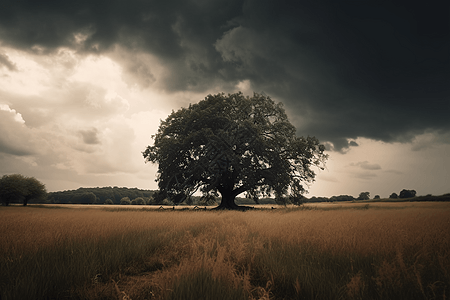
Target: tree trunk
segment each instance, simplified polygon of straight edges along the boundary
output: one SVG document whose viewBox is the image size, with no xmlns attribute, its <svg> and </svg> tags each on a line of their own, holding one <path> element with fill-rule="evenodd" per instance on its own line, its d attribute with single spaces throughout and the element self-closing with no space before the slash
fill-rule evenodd
<svg viewBox="0 0 450 300">
<path fill-rule="evenodd" d="M 216 209 L 222 210 L 235 210 L 239 209 L 239 206 L 235 204 L 235 197 L 233 197 L 231 193 L 221 193 L 222 195 L 221 203 L 220 204 Z"/>
<path fill-rule="evenodd" d="M 235 197 L 243 191 L 234 190 L 234 183 L 233 176 L 232 172 L 227 172 L 223 179 L 223 184 L 217 188 L 219 192 L 222 195 L 222 199 L 220 205 L 214 209 L 221 210 L 247 210 L 253 207 L 239 206 L 235 203 Z"/>
<path fill-rule="evenodd" d="M 235 203 L 235 199 L 236 195 L 234 195 L 233 191 L 229 192 L 221 192 L 222 197 L 220 205 L 213 209 L 218 210 L 239 210 L 243 211 L 248 210 L 253 208 L 254 207 L 240 206 Z"/>
</svg>

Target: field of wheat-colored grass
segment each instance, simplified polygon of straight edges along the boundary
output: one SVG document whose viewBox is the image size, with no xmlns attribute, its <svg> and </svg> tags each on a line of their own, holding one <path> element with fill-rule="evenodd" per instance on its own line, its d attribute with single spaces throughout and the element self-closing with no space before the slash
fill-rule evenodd
<svg viewBox="0 0 450 300">
<path fill-rule="evenodd" d="M 276 299 L 447 299 L 450 294 L 450 203 L 435 203 L 393 204 L 389 203 L 384 205 L 309 205 L 299 208 L 284 208 L 239 212 L 183 211 L 140 209 L 126 209 L 115 207 L 27 206 L 0 207 L 0 299 Z"/>
</svg>

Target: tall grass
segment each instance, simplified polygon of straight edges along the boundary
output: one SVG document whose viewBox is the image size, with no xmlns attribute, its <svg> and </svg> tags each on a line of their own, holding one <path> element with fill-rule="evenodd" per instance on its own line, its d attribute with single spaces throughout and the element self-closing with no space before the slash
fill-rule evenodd
<svg viewBox="0 0 450 300">
<path fill-rule="evenodd" d="M 113 210 L 91 209 L 48 209 L 41 207 L 0 207 L 0 290 L 1 299 L 157 299 L 447 299 L 450 292 L 450 205 L 443 203 L 425 209 L 416 203 L 414 207 L 393 210 L 371 205 L 363 209 L 325 208 L 261 210 L 241 212 Z"/>
<path fill-rule="evenodd" d="M 125 268 L 135 263 L 140 263 L 153 254 L 164 245 L 164 234 L 170 229 L 170 224 L 160 216 L 147 223 L 147 215 L 128 215 L 124 213 L 108 213 L 91 210 L 70 210 L 24 209 L 11 207 L 2 211 L 2 221 L 0 221 L 1 243 L 0 250 L 2 254 L 0 264 L 2 272 L 0 276 L 2 299 L 35 299 L 46 298 L 55 299 L 70 296 L 72 288 L 84 284 L 89 281 L 118 272 L 123 272 Z"/>
</svg>

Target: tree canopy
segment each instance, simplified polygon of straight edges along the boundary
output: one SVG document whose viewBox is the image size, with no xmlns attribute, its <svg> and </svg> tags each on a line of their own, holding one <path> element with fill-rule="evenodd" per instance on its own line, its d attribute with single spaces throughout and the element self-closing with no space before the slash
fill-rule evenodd
<svg viewBox="0 0 450 300">
<path fill-rule="evenodd" d="M 275 195 L 276 199 L 301 199 L 306 190 L 304 185 L 314 181 L 315 175 L 313 167 L 323 168 L 326 159 L 325 148 L 315 137 L 297 137 L 295 127 L 290 123 L 281 103 L 276 103 L 269 97 L 255 93 L 252 98 L 239 93 L 224 95 L 226 94 L 209 95 L 198 103 L 171 113 L 160 125 L 157 133 L 152 136 L 154 144 L 146 148 L 143 154 L 146 161 L 159 164 L 157 180 L 161 194 L 176 203 L 180 203 L 199 190 L 205 195 L 221 193 L 222 201 L 218 208 L 231 209 L 239 209 L 234 200 L 236 196 L 244 192 L 256 201 L 261 196 Z"/>
<path fill-rule="evenodd" d="M 412 198 L 416 196 L 416 192 L 415 190 L 411 190 L 403 189 L 400 193 L 398 197 L 401 198 Z"/>
<path fill-rule="evenodd" d="M 362 192 L 358 195 L 360 196 L 356 199 L 359 200 L 369 200 L 370 198 L 370 192 Z"/>
<path fill-rule="evenodd" d="M 397 199 L 398 197 L 398 196 L 395 192 L 393 193 L 388 197 L 392 199 Z"/>
<path fill-rule="evenodd" d="M 8 205 L 13 202 L 22 202 L 23 200 L 23 205 L 27 205 L 30 200 L 41 200 L 45 198 L 47 194 L 46 190 L 45 185 L 35 178 L 33 177 L 26 177 L 20 174 L 13 174 L 11 175 L 4 175 L 0 180 L 0 199 L 3 205 Z"/>
</svg>

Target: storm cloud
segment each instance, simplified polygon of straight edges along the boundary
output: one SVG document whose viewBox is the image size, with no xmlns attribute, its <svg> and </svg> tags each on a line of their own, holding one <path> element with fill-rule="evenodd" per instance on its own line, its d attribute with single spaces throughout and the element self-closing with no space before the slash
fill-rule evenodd
<svg viewBox="0 0 450 300">
<path fill-rule="evenodd" d="M 381 169 L 380 165 L 375 163 L 373 164 L 372 164 L 367 161 L 362 161 L 364 162 L 353 163 L 349 165 L 352 166 L 357 166 L 363 169 L 368 170 L 377 170 Z"/>
<path fill-rule="evenodd" d="M 81 134 L 83 142 L 86 144 L 87 144 L 93 145 L 101 143 L 98 137 L 98 130 L 95 128 L 93 128 L 89 130 L 80 130 L 79 133 Z"/>
<path fill-rule="evenodd" d="M 11 71 L 17 71 L 17 68 L 15 64 L 11 62 L 8 56 L 0 52 L 0 67 L 5 67 Z"/>
<path fill-rule="evenodd" d="M 72 49 L 81 54 L 110 54 L 128 73 L 129 79 L 143 88 L 156 83 L 164 92 L 190 91 L 201 92 L 215 87 L 217 92 L 226 91 L 247 79 L 252 90 L 265 93 L 275 99 L 284 103 L 301 135 L 315 135 L 336 150 L 341 150 L 356 144 L 350 140 L 360 137 L 389 142 L 407 142 L 423 132 L 446 133 L 450 131 L 449 113 L 450 109 L 450 36 L 448 5 L 399 5 L 387 2 L 285 1 L 138 1 L 109 0 L 105 1 L 4 1 L 0 13 L 0 39 L 3 45 L 42 55 L 53 52 L 62 47 Z M 13 69 L 14 63 L 0 53 L 0 64 Z M 157 78 L 154 74 L 154 60 L 165 66 Z M 151 55 L 153 60 L 145 60 L 146 55 Z M 117 55 L 117 49 L 121 49 L 123 55 Z"/>
</svg>

